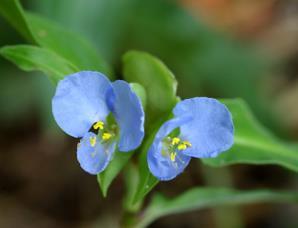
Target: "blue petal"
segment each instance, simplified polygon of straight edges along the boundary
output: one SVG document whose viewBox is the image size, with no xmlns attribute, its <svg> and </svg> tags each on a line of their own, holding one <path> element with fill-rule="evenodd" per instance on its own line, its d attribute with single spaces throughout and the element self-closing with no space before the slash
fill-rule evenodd
<svg viewBox="0 0 298 228">
<path fill-rule="evenodd" d="M 108 93 L 107 98 L 107 102 L 117 121 L 120 131 L 119 151 L 125 152 L 133 150 L 137 148 L 141 143 L 143 139 L 144 135 L 144 113 L 140 99 L 137 96 L 132 90 L 130 86 L 126 81 L 118 80 L 112 83 L 114 94 Z"/>
<path fill-rule="evenodd" d="M 111 88 L 111 84 L 103 74 L 96 72 L 86 71 L 82 71 L 77 73 L 67 76 L 62 80 L 58 84 L 55 95 L 52 101 L 52 107 L 54 118 L 61 129 L 68 134 L 74 137 L 82 137 L 89 130 L 93 123 L 105 119 L 109 112 L 105 99 L 107 90 Z"/>
<path fill-rule="evenodd" d="M 107 166 L 112 158 L 113 155 L 115 150 L 115 143 L 105 144 L 100 143 L 97 135 L 91 132 L 87 132 L 81 140 L 77 150 L 77 158 L 79 162 L 81 167 L 87 172 L 94 175 L 99 173 L 103 171 Z M 91 147 L 90 140 L 91 137 L 96 137 L 97 141 L 95 145 Z"/>
<path fill-rule="evenodd" d="M 224 104 L 221 103 L 215 99 L 201 97 L 203 98 L 194 98 L 185 100 L 177 104 L 173 111 L 174 115 L 180 118 L 186 115 L 192 115 L 192 120 L 184 124 L 180 128 L 180 137 L 191 142 L 192 146 L 184 151 L 183 153 L 190 156 L 198 158 L 216 157 L 220 153 L 229 149 L 233 145 L 234 139 L 234 128 L 231 114 Z"/>
<path fill-rule="evenodd" d="M 170 133 L 176 128 L 180 126 L 190 119 L 186 116 L 182 118 L 172 119 L 164 123 L 161 127 L 156 135 L 154 140 L 148 152 L 147 157 L 148 164 L 150 172 L 158 179 L 163 181 L 170 180 L 174 178 L 179 174 L 183 172 L 183 171 L 190 161 L 190 157 L 185 155 L 178 150 L 175 163 L 171 161 L 169 157 L 161 154 L 163 145 L 162 140 Z"/>
</svg>

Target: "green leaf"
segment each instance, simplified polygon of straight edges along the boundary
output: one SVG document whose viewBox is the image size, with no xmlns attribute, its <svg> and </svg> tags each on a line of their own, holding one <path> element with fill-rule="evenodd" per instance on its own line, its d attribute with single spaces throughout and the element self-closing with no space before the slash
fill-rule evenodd
<svg viewBox="0 0 298 228">
<path fill-rule="evenodd" d="M 75 72 L 79 70 L 72 64 L 66 60 L 59 56 L 53 52 L 44 48 L 40 48 L 35 46 L 27 45 L 17 45 L 13 46 L 6 46 L 0 49 L 0 54 L 9 60 L 15 63 L 20 69 L 27 71 L 39 70 L 43 72 L 49 76 L 50 80 L 54 82 L 55 84 L 66 75 L 67 75 Z"/>
<path fill-rule="evenodd" d="M 40 46 L 45 47 L 54 51 L 58 54 L 71 62 L 81 70 L 90 70 L 99 71 L 108 75 L 111 76 L 110 69 L 100 55 L 96 52 L 96 48 L 93 47 L 89 42 L 79 35 L 71 31 L 56 24 L 51 21 L 36 15 L 29 13 L 25 13 L 26 17 L 31 28 L 35 38 L 37 42 Z"/>
<path fill-rule="evenodd" d="M 222 100 L 222 102 L 226 104 L 232 114 L 235 127 L 235 143 L 231 149 L 215 158 L 203 159 L 203 163 L 213 166 L 226 166 L 226 165 L 243 163 L 250 164 L 266 164 L 279 165 L 294 171 L 298 173 L 298 151 L 297 147 L 293 147 L 282 142 L 267 131 L 254 117 L 244 101 L 237 99 L 235 100 Z"/>
<path fill-rule="evenodd" d="M 111 76 L 111 72 L 108 66 L 99 54 L 97 53 L 96 48 L 83 37 L 51 21 L 36 15 L 24 11 L 21 6 L 18 0 L 5 0 L 4 4 L 0 3 L 0 13 L 29 41 L 51 50 L 61 57 L 63 57 L 74 65 L 80 70 L 90 70 L 99 71 L 108 75 Z"/>
<path fill-rule="evenodd" d="M 97 179 L 101 190 L 104 197 L 108 196 L 107 195 L 108 189 L 112 182 L 123 168 L 127 162 L 128 162 L 131 157 L 133 153 L 134 152 L 120 152 L 116 151 L 114 157 L 106 169 L 101 173 L 97 175 Z"/>
<path fill-rule="evenodd" d="M 155 121 L 162 116 L 168 115 L 172 110 L 177 101 L 176 94 L 177 83 L 174 76 L 166 66 L 158 59 L 144 52 L 134 51 L 129 51 L 124 55 L 123 60 L 123 73 L 125 80 L 131 82 L 135 82 L 141 84 L 145 88 L 147 96 L 147 124 Z"/>
<path fill-rule="evenodd" d="M 153 176 L 149 170 L 147 160 L 147 154 L 148 150 L 152 143 L 154 139 L 155 135 L 159 128 L 162 122 L 162 118 L 160 121 L 155 124 L 153 132 L 148 136 L 146 138 L 142 147 L 141 152 L 139 158 L 139 164 L 138 168 L 139 172 L 139 182 L 132 198 L 132 203 L 135 204 L 142 200 L 158 183 L 159 181 Z"/>
<path fill-rule="evenodd" d="M 137 203 L 136 204 L 133 202 L 135 193 L 136 193 L 137 187 L 139 180 L 139 175 L 137 166 L 132 162 L 130 162 L 126 168 L 124 172 L 124 177 L 126 188 L 126 192 L 125 197 L 123 203 L 123 205 L 126 211 L 130 212 L 135 212 L 139 211 L 141 206 L 142 206 L 142 201 L 140 201 Z"/>
<path fill-rule="evenodd" d="M 140 99 L 142 103 L 143 108 L 144 110 L 146 109 L 147 99 L 147 95 L 145 90 L 143 86 L 138 83 L 130 83 L 130 85 L 132 89 L 137 95 Z"/>
<path fill-rule="evenodd" d="M 142 200 L 158 183 L 159 181 L 153 176 L 149 170 L 147 162 L 147 151 L 149 147 L 145 146 L 146 149 L 142 151 L 139 160 L 139 176 L 140 174 L 139 181 L 136 191 L 134 193 L 133 202 L 132 200 L 133 204 L 135 204 Z"/>
<path fill-rule="evenodd" d="M 25 17 L 22 7 L 18 0 L 2 0 L 0 6 L 0 13 L 24 38 L 33 43 L 35 42 L 35 39 L 32 34 L 28 24 Z"/>
<path fill-rule="evenodd" d="M 170 199 L 163 196 L 159 194 L 155 195 L 148 207 L 142 215 L 142 217 L 135 227 L 139 228 L 148 226 L 152 222 L 157 219 L 163 216 L 179 213 L 195 210 L 206 208 L 210 208 L 216 206 L 230 206 L 263 202 L 269 202 L 282 203 L 286 202 L 291 203 L 298 202 L 298 193 L 296 192 L 275 191 L 263 189 L 261 190 L 244 191 L 236 190 L 225 188 L 215 188 L 208 187 L 204 188 L 194 188 L 189 190 L 177 197 Z"/>
</svg>

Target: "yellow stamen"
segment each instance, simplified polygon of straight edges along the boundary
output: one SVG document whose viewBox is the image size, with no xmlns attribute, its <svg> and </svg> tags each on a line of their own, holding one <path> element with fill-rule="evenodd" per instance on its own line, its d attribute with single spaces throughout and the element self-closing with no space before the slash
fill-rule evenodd
<svg viewBox="0 0 298 228">
<path fill-rule="evenodd" d="M 178 155 L 174 152 L 170 154 L 170 158 L 172 162 L 173 160 L 173 163 L 176 159 L 176 155 Z"/>
<path fill-rule="evenodd" d="M 182 143 L 178 145 L 177 149 L 179 150 L 183 150 L 187 149 L 187 145 L 186 145 Z"/>
<path fill-rule="evenodd" d="M 93 137 L 90 137 L 89 141 L 90 139 L 90 144 L 93 148 L 95 146 L 96 142 L 96 136 L 91 136 Z"/>
<path fill-rule="evenodd" d="M 188 147 L 191 147 L 193 145 L 188 141 L 183 141 L 182 143 Z"/>
<path fill-rule="evenodd" d="M 93 127 L 96 131 L 98 129 L 103 130 L 104 128 L 104 122 L 100 121 L 96 122 L 93 126 Z"/>
<path fill-rule="evenodd" d="M 171 142 L 172 145 L 176 145 L 179 144 L 180 140 L 180 138 L 176 137 L 174 137 Z"/>
<path fill-rule="evenodd" d="M 102 139 L 105 141 L 109 140 L 112 136 L 112 134 L 108 133 L 106 133 L 106 132 L 102 134 Z"/>
</svg>

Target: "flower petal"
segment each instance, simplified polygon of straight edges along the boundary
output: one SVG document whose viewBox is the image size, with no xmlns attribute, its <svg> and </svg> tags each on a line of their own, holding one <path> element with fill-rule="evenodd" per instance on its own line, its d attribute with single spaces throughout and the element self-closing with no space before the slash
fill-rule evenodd
<svg viewBox="0 0 298 228">
<path fill-rule="evenodd" d="M 68 134 L 74 137 L 82 137 L 89 130 L 93 123 L 100 120 L 104 120 L 109 112 L 105 99 L 107 90 L 111 88 L 111 84 L 103 74 L 96 72 L 86 71 L 83 71 L 67 76 L 62 80 L 58 84 L 55 95 L 52 100 L 52 107 L 54 118 L 61 129 Z"/>
<path fill-rule="evenodd" d="M 120 134 L 119 151 L 125 152 L 133 150 L 137 148 L 141 143 L 143 139 L 144 135 L 144 113 L 140 99 L 137 96 L 132 90 L 130 86 L 126 81 L 118 80 L 112 83 L 114 94 L 115 95 L 108 93 L 107 98 L 107 102 L 109 106 L 115 117 L 120 129 Z"/>
<path fill-rule="evenodd" d="M 170 133 L 176 128 L 180 126 L 189 120 L 189 118 L 185 116 L 186 117 L 180 118 L 172 119 L 164 123 L 161 127 L 156 135 L 154 140 L 148 152 L 147 157 L 148 164 L 150 172 L 158 179 L 164 181 L 174 179 L 178 174 L 182 173 L 185 168 L 188 164 L 191 158 L 191 157 L 187 156 L 180 152 L 177 152 L 175 162 L 171 161 L 170 157 L 162 154 L 163 145 L 162 140 Z"/>
<path fill-rule="evenodd" d="M 234 128 L 231 114 L 224 104 L 221 103 L 215 99 L 202 97 L 203 98 L 197 98 L 187 99 L 177 104 L 173 111 L 174 115 L 181 118 L 183 116 L 188 115 L 192 115 L 192 120 L 184 124 L 180 128 L 180 137 L 189 141 L 193 146 L 182 152 L 189 156 L 200 158 L 215 157 L 220 153 L 229 149 L 233 145 L 234 139 Z"/>
<path fill-rule="evenodd" d="M 116 143 L 115 142 L 108 144 L 104 144 L 100 143 L 97 135 L 91 132 L 87 132 L 81 140 L 77 150 L 77 158 L 79 162 L 81 167 L 87 172 L 94 175 L 99 173 L 103 171 L 107 166 L 112 158 L 113 154 L 114 154 L 115 148 Z M 96 137 L 96 141 L 92 147 L 90 140 L 90 139 Z"/>
</svg>

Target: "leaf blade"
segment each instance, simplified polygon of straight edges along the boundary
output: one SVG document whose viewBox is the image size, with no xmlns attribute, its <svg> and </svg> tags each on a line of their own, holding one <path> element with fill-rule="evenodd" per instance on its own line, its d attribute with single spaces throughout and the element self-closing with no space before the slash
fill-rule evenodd
<svg viewBox="0 0 298 228">
<path fill-rule="evenodd" d="M 155 195 L 148 207 L 145 211 L 143 215 L 142 219 L 137 225 L 137 227 L 145 227 L 155 220 L 163 216 L 179 213 L 205 208 L 209 208 L 215 206 L 223 206 L 240 205 L 261 202 L 273 202 L 277 203 L 288 202 L 298 202 L 298 192 L 275 191 L 264 189 L 248 191 L 241 190 L 237 190 L 225 188 L 218 188 L 206 187 L 202 188 L 198 187 L 189 190 L 176 197 L 172 199 L 166 198 L 159 194 Z"/>
<path fill-rule="evenodd" d="M 54 52 L 61 57 L 66 59 L 74 65 L 80 70 L 92 70 L 101 72 L 112 78 L 112 71 L 108 65 L 99 54 L 91 43 L 81 35 L 64 28 L 61 26 L 47 19 L 25 11 L 18 0 L 4 0 L 3 4 L 0 4 L 0 12 L 9 23 L 23 36 L 30 42 L 32 43 L 48 49 Z"/>
<path fill-rule="evenodd" d="M 81 70 L 92 70 L 99 71 L 106 74 L 107 76 L 111 76 L 111 70 L 107 64 L 100 55 L 96 52 L 96 48 L 83 37 L 82 36 L 62 27 L 59 25 L 47 19 L 31 13 L 26 12 L 25 15 L 37 42 L 40 46 L 45 47 L 54 51 L 58 54 L 71 62 Z"/>
<path fill-rule="evenodd" d="M 5 46 L 0 49 L 0 54 L 4 57 L 13 62 L 19 67 L 23 70 L 28 71 L 39 70 L 43 72 L 48 75 L 50 79 L 56 84 L 60 80 L 66 75 L 79 71 L 76 67 L 66 60 L 57 55 L 53 52 L 44 48 L 40 48 L 35 46 L 29 45 L 15 45 L 13 46 Z"/>
<path fill-rule="evenodd" d="M 108 192 L 108 190 L 112 182 L 116 177 L 119 173 L 124 167 L 129 160 L 133 154 L 133 152 L 122 152 L 116 151 L 114 157 L 106 169 L 101 173 L 97 175 L 97 180 L 100 188 L 104 197 L 106 197 Z"/>
<path fill-rule="evenodd" d="M 35 43 L 35 39 L 32 33 L 25 16 L 24 12 L 20 3 L 18 0 L 2 0 L 0 6 L 0 12 L 3 17 L 22 35 L 25 39 L 33 43 Z"/>
<path fill-rule="evenodd" d="M 162 116 L 167 115 L 172 109 L 176 103 L 177 100 L 176 95 L 177 86 L 177 82 L 173 74 L 160 60 L 153 56 L 147 53 L 138 51 L 130 51 L 123 55 L 123 73 L 125 80 L 131 82 L 135 82 L 141 84 L 145 88 L 147 95 L 147 102 L 148 106 L 147 113 L 147 124 L 155 121 Z"/>
</svg>

